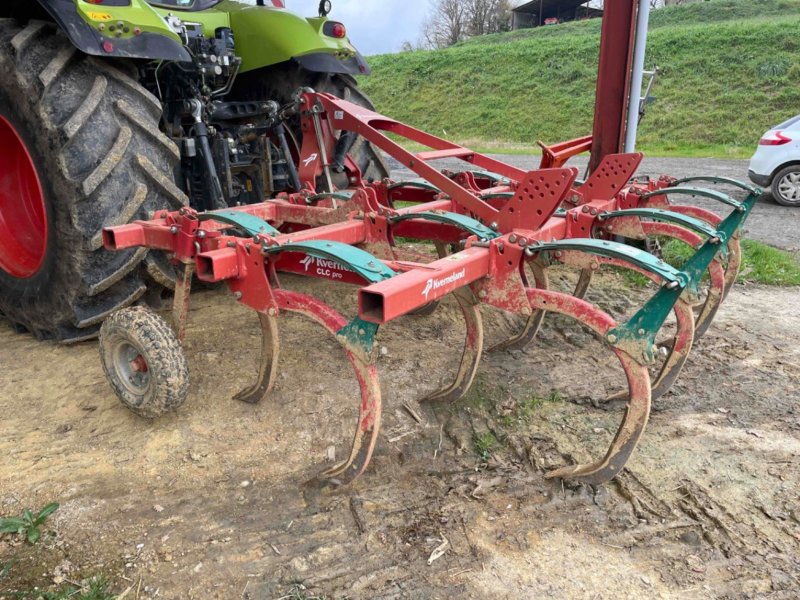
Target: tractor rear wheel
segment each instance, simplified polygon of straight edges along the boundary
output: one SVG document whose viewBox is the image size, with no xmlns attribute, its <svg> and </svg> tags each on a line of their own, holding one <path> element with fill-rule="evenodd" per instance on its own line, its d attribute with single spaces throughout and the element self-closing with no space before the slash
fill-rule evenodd
<svg viewBox="0 0 800 600">
<path fill-rule="evenodd" d="M 149 255 L 143 248 L 111 253 L 102 248 L 101 228 L 144 218 L 154 210 L 184 206 L 187 197 L 173 184 L 172 175 L 180 157 L 176 146 L 158 130 L 162 109 L 160 103 L 124 70 L 130 65 L 91 58 L 76 50 L 66 36 L 50 24 L 32 21 L 25 26 L 9 19 L 0 19 L 0 312 L 20 328 L 28 330 L 39 338 L 70 342 L 95 337 L 103 319 L 120 308 L 133 304 L 149 290 L 168 284 L 174 275 L 163 256 Z"/>
</svg>

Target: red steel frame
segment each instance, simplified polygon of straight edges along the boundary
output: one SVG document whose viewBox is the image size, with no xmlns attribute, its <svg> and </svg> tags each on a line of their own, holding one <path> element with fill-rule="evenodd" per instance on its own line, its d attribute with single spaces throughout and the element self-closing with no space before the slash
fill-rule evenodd
<svg viewBox="0 0 800 600">
<path fill-rule="evenodd" d="M 175 294 L 176 330 L 183 335 L 192 272 L 207 282 L 225 281 L 239 302 L 259 311 L 265 336 L 258 382 L 237 397 L 255 402 L 273 386 L 278 346 L 275 319 L 281 312 L 298 312 L 316 320 L 338 339 L 354 367 L 361 390 L 358 426 L 349 460 L 324 475 L 345 483 L 365 470 L 378 436 L 381 409 L 380 386 L 366 346 L 356 341 L 369 326 L 383 325 L 454 292 L 465 316 L 467 334 L 461 366 L 453 384 L 430 397 L 455 400 L 469 388 L 484 344 L 478 302 L 530 317 L 527 327 L 512 343 L 531 340 L 545 312 L 558 312 L 579 320 L 610 342 L 628 379 L 628 410 L 605 458 L 595 463 L 565 468 L 549 474 L 595 483 L 607 481 L 623 467 L 647 423 L 651 398 L 666 391 L 683 365 L 695 333 L 691 310 L 681 300 L 675 307 L 679 328 L 673 349 L 652 390 L 647 367 L 635 345 L 613 344 L 614 319 L 581 298 L 589 279 L 576 296 L 548 291 L 540 274 L 532 288 L 524 269 L 535 245 L 570 238 L 611 237 L 612 224 L 604 222 L 603 213 L 653 205 L 670 206 L 660 192 L 674 183 L 668 178 L 630 184 L 643 156 L 639 154 L 607 154 L 585 182 L 576 188 L 576 168 L 545 168 L 526 172 L 327 94 L 308 92 L 301 97 L 300 115 L 305 134 L 300 174 L 305 190 L 223 212 L 253 215 L 276 229 L 246 237 L 228 234 L 231 223 L 187 209 L 158 212 L 152 220 L 103 229 L 104 246 L 116 250 L 140 246 L 164 251 L 186 267 Z M 326 170 L 321 157 L 333 155 L 337 131 L 352 130 L 399 161 L 434 187 L 383 181 L 366 184 L 353 161 L 346 160 L 347 177 L 355 185 L 343 193 L 318 194 L 314 186 Z M 290 272 L 360 286 L 355 334 L 340 315 L 314 298 L 280 288 L 277 272 Z M 313 269 L 307 255 L 291 249 L 310 241 L 363 247 L 372 259 L 394 272 L 393 276 L 370 284 L 342 261 L 317 259 Z M 433 261 L 400 251 L 394 244 L 395 235 L 459 247 L 458 251 Z M 569 251 L 555 253 L 554 259 L 591 271 L 602 263 L 642 270 L 624 260 Z M 635 223 L 624 217 L 617 224 L 639 234 L 671 235 L 696 245 L 702 238 L 684 230 L 675 233 L 669 224 Z M 439 158 L 456 158 L 497 175 L 469 171 L 447 175 L 428 163 Z M 548 160 L 558 165 L 589 141 L 585 138 L 554 146 Z M 412 153 L 384 134 L 393 133 L 431 149 Z M 718 301 L 722 296 L 728 273 L 711 270 Z M 325 148 L 318 148 L 311 127 L 318 128 Z M 444 222 L 431 220 L 431 216 L 451 214 Z M 397 209 L 396 201 L 412 204 Z"/>
<path fill-rule="evenodd" d="M 250 276 L 255 265 L 324 278 L 347 283 L 363 282 L 357 275 L 340 269 L 328 274 L 304 270 L 296 256 L 283 256 L 278 260 L 256 258 L 252 248 L 318 240 L 364 245 L 385 256 L 383 263 L 402 274 L 359 290 L 359 314 L 364 321 L 382 324 L 413 311 L 466 285 L 489 277 L 500 283 L 515 277 L 524 248 L 532 242 L 590 236 L 599 213 L 635 206 L 635 196 L 621 193 L 641 162 L 641 154 L 607 156 L 603 164 L 579 190 L 572 187 L 578 171 L 567 168 L 538 170 L 526 172 L 327 94 L 306 94 L 304 107 L 307 113 L 318 103 L 323 107 L 323 125 L 357 132 L 439 189 L 438 199 L 395 210 L 382 182 L 358 191 L 353 200 L 361 209 L 344 221 L 323 224 L 335 210 L 327 200 L 316 206 L 307 206 L 308 193 L 286 195 L 263 203 L 230 209 L 254 215 L 274 225 L 300 225 L 308 228 L 272 236 L 260 233 L 258 242 L 221 234 L 228 226 L 212 221 L 198 222 L 191 210 L 157 214 L 154 220 L 104 229 L 104 242 L 110 250 L 142 246 L 169 252 L 181 263 L 196 262 L 197 275 L 202 281 L 230 281 L 243 295 L 242 301 L 261 311 L 269 295 L 261 279 Z M 476 216 L 503 235 L 483 245 L 452 226 L 411 219 L 392 227 L 388 221 L 393 217 L 427 211 L 445 211 Z M 463 251 L 429 263 L 391 260 L 393 235 L 449 243 L 465 243 Z M 455 181 L 427 163 L 441 157 L 453 157 L 511 179 L 507 184 L 481 190 L 474 181 Z M 487 291 L 487 297 L 499 308 L 517 310 L 526 303 L 518 297 Z M 302 171 L 303 181 L 314 182 L 324 169 L 317 151 Z M 392 133 L 429 147 L 433 150 L 411 153 L 382 133 Z M 489 194 L 510 194 L 502 204 L 480 198 Z M 553 216 L 563 204 L 569 207 L 565 215 Z M 424 294 L 428 280 L 434 280 L 434 287 Z M 332 124 L 326 115 L 337 115 Z"/>
</svg>

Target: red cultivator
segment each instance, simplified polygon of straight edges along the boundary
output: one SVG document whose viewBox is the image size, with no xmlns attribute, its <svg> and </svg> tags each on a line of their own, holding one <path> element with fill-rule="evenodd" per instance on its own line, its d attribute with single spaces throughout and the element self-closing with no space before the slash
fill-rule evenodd
<svg viewBox="0 0 800 600">
<path fill-rule="evenodd" d="M 182 402 L 186 395 L 185 363 L 178 340 L 184 336 L 192 274 L 207 282 L 225 281 L 237 300 L 259 312 L 263 331 L 262 357 L 257 381 L 236 398 L 255 403 L 270 392 L 276 375 L 279 346 L 277 320 L 282 312 L 296 312 L 311 318 L 337 338 L 355 371 L 361 391 L 358 422 L 349 459 L 321 476 L 344 484 L 364 472 L 377 441 L 381 416 L 381 393 L 372 356 L 377 328 L 411 312 L 432 311 L 441 297 L 453 293 L 463 313 L 467 331 L 462 360 L 452 383 L 428 399 L 453 401 L 466 394 L 476 374 L 484 343 L 480 306 L 484 304 L 527 317 L 525 326 L 502 347 L 521 347 L 533 340 L 546 313 L 560 313 L 586 326 L 615 354 L 627 378 L 627 406 L 623 420 L 605 456 L 595 462 L 563 468 L 548 474 L 595 484 L 606 482 L 622 470 L 647 424 L 651 400 L 664 394 L 681 371 L 695 338 L 706 330 L 736 277 L 740 262 L 738 232 L 761 192 L 739 182 L 712 178 L 697 178 L 740 187 L 747 195 L 741 202 L 715 190 L 692 187 L 694 180 L 633 180 L 641 154 L 607 155 L 585 182 L 577 182 L 578 170 L 562 166 L 569 157 L 586 149 L 590 139 L 575 140 L 545 150 L 544 168 L 526 172 L 328 95 L 307 91 L 296 100 L 304 133 L 299 175 L 303 190 L 232 210 L 198 213 L 190 209 L 156 214 L 153 219 L 104 230 L 104 243 L 112 250 L 139 246 L 168 252 L 184 268 L 174 301 L 174 332 L 158 317 L 141 309 L 127 309 L 111 317 L 102 328 L 101 344 L 104 367 L 118 395 L 138 413 L 151 417 Z M 604 264 L 634 271 L 659 284 L 657 292 L 632 316 L 622 323 L 584 299 L 593 274 Z M 284 271 L 358 286 L 358 316 L 350 322 L 318 299 L 282 288 L 277 277 Z M 343 148 L 354 135 L 360 135 L 417 174 L 422 182 L 366 182 Z M 643 250 L 613 240 L 674 237 L 696 249 L 679 270 Z M 579 268 L 582 276 L 572 294 L 548 289 L 548 268 L 561 263 Z M 674 311 L 675 332 L 652 382 L 648 367 L 655 362 L 656 335 Z M 726 218 L 696 207 L 672 204 L 671 198 L 690 195 L 706 197 L 729 207 Z M 394 244 L 397 236 L 435 244 L 440 259 L 410 253 Z M 429 161 L 453 157 L 469 163 L 471 169 L 456 173 L 440 172 Z M 384 135 L 384 131 L 424 145 L 431 150 L 412 154 Z M 337 190 L 333 180 L 348 182 Z"/>
</svg>

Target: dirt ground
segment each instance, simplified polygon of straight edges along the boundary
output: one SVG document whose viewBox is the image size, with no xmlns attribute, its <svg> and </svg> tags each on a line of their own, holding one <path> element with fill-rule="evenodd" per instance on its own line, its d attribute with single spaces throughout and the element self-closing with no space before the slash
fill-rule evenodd
<svg viewBox="0 0 800 600">
<path fill-rule="evenodd" d="M 381 330 L 379 367 L 384 399 L 384 425 L 373 465 L 354 485 L 319 494 L 303 483 L 348 451 L 357 402 L 355 381 L 338 346 L 315 325 L 294 316 L 282 319 L 281 375 L 273 395 L 254 407 L 230 399 L 254 377 L 259 338 L 255 314 L 238 307 L 222 289 L 195 295 L 186 349 L 193 383 L 188 402 L 178 412 L 150 423 L 133 416 L 115 398 L 102 374 L 96 342 L 69 347 L 39 343 L 0 320 L 0 415 L 0 514 L 11 515 L 55 501 L 62 503 L 48 525 L 54 533 L 35 547 L 0 541 L 0 565 L 15 557 L 10 576 L 0 581 L 0 598 L 13 598 L 12 590 L 106 574 L 118 592 L 131 588 L 126 598 L 200 599 L 355 598 L 796 598 L 800 587 L 800 346 L 797 290 L 736 285 L 672 392 L 656 403 L 647 431 L 627 468 L 615 482 L 596 489 L 543 479 L 544 469 L 602 454 L 619 420 L 621 406 L 596 401 L 618 385 L 608 356 L 574 325 L 549 316 L 537 342 L 524 352 L 487 352 L 471 396 L 449 407 L 416 402 L 449 380 L 458 362 L 464 332 L 456 306 L 446 301 L 432 317 L 407 317 Z M 312 291 L 351 315 L 354 302 L 349 289 L 290 279 L 287 288 Z M 514 320 L 488 310 L 484 315 L 489 344 L 513 330 Z M 597 289 L 608 298 L 618 298 L 618 283 L 612 277 Z M 429 556 L 447 541 L 445 554 L 428 564 Z M 410 417 L 404 402 L 421 416 L 422 424 Z"/>
</svg>

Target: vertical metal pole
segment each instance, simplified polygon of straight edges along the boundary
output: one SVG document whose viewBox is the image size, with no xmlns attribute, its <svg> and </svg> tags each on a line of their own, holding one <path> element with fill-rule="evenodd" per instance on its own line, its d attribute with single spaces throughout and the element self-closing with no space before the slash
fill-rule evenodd
<svg viewBox="0 0 800 600">
<path fill-rule="evenodd" d="M 642 0 L 637 17 L 633 63 L 633 70 L 631 79 L 624 152 L 635 152 L 642 95 L 642 88 L 650 9 L 650 1 Z"/>
<path fill-rule="evenodd" d="M 628 99 L 630 89 L 631 69 L 636 23 L 637 6 L 649 0 L 605 0 L 600 42 L 599 63 L 595 104 L 592 151 L 589 164 L 589 172 L 593 172 L 606 155 L 621 152 L 624 146 Z"/>
</svg>

